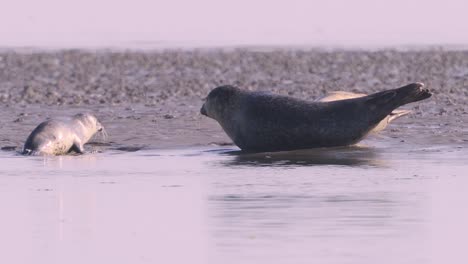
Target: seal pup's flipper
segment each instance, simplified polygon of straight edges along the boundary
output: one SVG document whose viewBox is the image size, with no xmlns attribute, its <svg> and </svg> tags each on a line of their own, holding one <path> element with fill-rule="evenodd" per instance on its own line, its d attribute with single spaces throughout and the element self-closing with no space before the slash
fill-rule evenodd
<svg viewBox="0 0 468 264">
<path fill-rule="evenodd" d="M 28 148 L 24 148 L 22 152 L 20 153 L 23 155 L 34 155 L 34 154 L 33 150 Z"/>
<path fill-rule="evenodd" d="M 80 143 L 75 141 L 73 145 L 71 147 L 69 151 L 69 153 L 71 152 L 75 152 L 79 154 L 84 154 L 84 149 L 83 144 Z"/>
</svg>

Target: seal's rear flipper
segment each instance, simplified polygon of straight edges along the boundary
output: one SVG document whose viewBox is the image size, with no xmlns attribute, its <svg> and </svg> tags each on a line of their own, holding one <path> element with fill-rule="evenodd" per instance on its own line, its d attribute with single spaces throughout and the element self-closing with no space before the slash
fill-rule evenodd
<svg viewBox="0 0 468 264">
<path fill-rule="evenodd" d="M 371 105 L 373 105 L 379 108 L 387 106 L 393 110 L 400 106 L 410 103 L 415 102 L 426 99 L 432 96 L 428 89 L 423 88 L 425 84 L 421 83 L 411 83 L 411 84 L 395 89 L 380 92 L 367 96 L 366 101 Z"/>
<path fill-rule="evenodd" d="M 432 94 L 428 89 L 424 88 L 423 89 L 424 85 L 423 83 L 413 83 L 397 89 L 395 89 L 396 93 L 396 97 L 400 103 L 400 105 L 402 105 L 406 104 L 423 100 L 428 98 L 432 96 Z"/>
</svg>

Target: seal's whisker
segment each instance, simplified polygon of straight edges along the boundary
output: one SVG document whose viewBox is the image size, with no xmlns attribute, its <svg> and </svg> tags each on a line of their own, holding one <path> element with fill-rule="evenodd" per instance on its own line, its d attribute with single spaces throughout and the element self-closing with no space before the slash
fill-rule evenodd
<svg viewBox="0 0 468 264">
<path fill-rule="evenodd" d="M 103 127 L 100 133 L 99 133 L 101 137 L 101 138 L 103 141 L 107 141 L 108 137 L 108 134 L 104 127 Z"/>
</svg>

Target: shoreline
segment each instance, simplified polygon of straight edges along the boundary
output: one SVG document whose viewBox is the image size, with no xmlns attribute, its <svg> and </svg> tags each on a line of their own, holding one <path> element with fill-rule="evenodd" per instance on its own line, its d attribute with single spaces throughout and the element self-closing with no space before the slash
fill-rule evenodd
<svg viewBox="0 0 468 264">
<path fill-rule="evenodd" d="M 0 53 L 12 51 L 20 53 L 48 53 L 72 51 L 93 52 L 103 53 L 110 52 L 158 53 L 169 52 L 213 51 L 233 51 L 237 50 L 252 51 L 261 51 L 266 52 L 287 50 L 292 51 L 339 52 L 369 52 L 392 51 L 402 52 L 421 51 L 468 51 L 468 44 L 459 43 L 445 44 L 420 44 L 378 45 L 345 45 L 333 44 L 329 45 L 319 44 L 199 44 L 152 42 L 137 42 L 133 43 L 105 44 L 60 45 L 62 44 L 53 45 L 42 44 L 44 45 L 23 44 L 0 45 Z"/>
</svg>

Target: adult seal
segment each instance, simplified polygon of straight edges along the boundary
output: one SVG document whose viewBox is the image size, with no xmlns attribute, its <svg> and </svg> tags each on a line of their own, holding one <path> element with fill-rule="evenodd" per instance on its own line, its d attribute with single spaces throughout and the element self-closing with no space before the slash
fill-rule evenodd
<svg viewBox="0 0 468 264">
<path fill-rule="evenodd" d="M 243 150 L 256 152 L 267 151 L 279 151 L 323 147 L 345 146 L 355 144 L 361 140 L 387 116 L 400 106 L 429 98 L 432 94 L 426 89 L 422 83 L 413 83 L 400 88 L 388 90 L 357 98 L 326 102 L 312 102 L 299 99 L 262 92 L 253 92 L 240 89 L 229 85 L 217 87 L 211 91 L 201 109 L 200 113 L 216 120 L 235 144 Z"/>
<path fill-rule="evenodd" d="M 315 100 L 321 102 L 327 102 L 334 101 L 343 100 L 362 97 L 366 96 L 367 94 L 342 91 L 333 91 Z M 410 114 L 412 110 L 399 109 L 395 109 L 375 126 L 370 132 L 372 133 L 376 133 L 380 132 L 386 128 L 390 122 L 392 122 L 398 118 Z"/>
<path fill-rule="evenodd" d="M 62 155 L 73 151 L 79 153 L 84 153 L 84 144 L 90 140 L 97 132 L 101 132 L 104 128 L 95 116 L 91 114 L 84 114 L 80 113 L 75 115 L 69 120 L 64 121 L 52 119 L 39 124 L 31 133 L 26 140 L 23 150 L 23 154 L 28 155 Z"/>
</svg>

